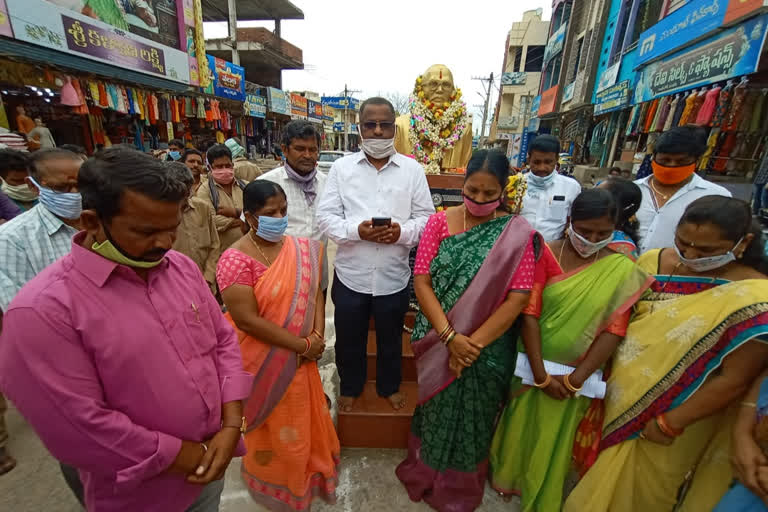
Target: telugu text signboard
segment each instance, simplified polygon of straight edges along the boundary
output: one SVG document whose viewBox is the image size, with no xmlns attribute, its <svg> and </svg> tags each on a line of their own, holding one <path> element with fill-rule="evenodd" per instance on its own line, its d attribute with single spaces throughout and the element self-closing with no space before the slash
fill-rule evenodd
<svg viewBox="0 0 768 512">
<path fill-rule="evenodd" d="M 283 115 L 290 115 L 291 111 L 291 107 L 287 96 L 283 90 L 271 87 L 267 87 L 267 94 L 269 111 L 275 113 Z"/>
<path fill-rule="evenodd" d="M 630 103 L 630 80 L 626 80 L 597 93 L 594 108 L 594 115 L 597 116 L 627 107 Z"/>
<path fill-rule="evenodd" d="M 190 71 L 188 55 L 178 49 L 163 45 L 72 10 L 44 0 L 5 0 L 15 39 L 66 53 L 186 84 L 190 84 Z"/>
<path fill-rule="evenodd" d="M 642 71 L 637 84 L 635 102 L 640 103 L 659 97 L 738 76 L 752 73 L 756 71 L 766 33 L 766 25 L 767 15 L 762 15 L 723 32 L 690 48 L 648 65 Z"/>
<path fill-rule="evenodd" d="M 267 109 L 266 102 L 266 98 L 252 94 L 247 94 L 245 103 L 244 104 L 244 109 L 245 115 L 260 118 L 265 118 Z"/>
<path fill-rule="evenodd" d="M 527 78 L 527 72 L 506 72 L 502 74 L 501 81 L 501 85 L 507 85 L 511 86 L 516 85 L 525 85 Z"/>
<path fill-rule="evenodd" d="M 336 109 L 344 109 L 359 110 L 360 100 L 350 97 L 324 97 L 320 98 L 323 105 L 328 105 Z"/>
<path fill-rule="evenodd" d="M 545 65 L 552 58 L 562 51 L 564 44 L 567 26 L 567 23 L 563 23 L 550 37 L 545 48 L 543 59 Z"/>
<path fill-rule="evenodd" d="M 208 55 L 208 62 L 211 73 L 211 83 L 206 91 L 217 96 L 238 101 L 245 101 L 245 83 L 244 68 L 227 61 Z"/>
<path fill-rule="evenodd" d="M 290 93 L 291 111 L 291 115 L 295 118 L 307 119 L 307 98 L 295 93 Z"/>
</svg>

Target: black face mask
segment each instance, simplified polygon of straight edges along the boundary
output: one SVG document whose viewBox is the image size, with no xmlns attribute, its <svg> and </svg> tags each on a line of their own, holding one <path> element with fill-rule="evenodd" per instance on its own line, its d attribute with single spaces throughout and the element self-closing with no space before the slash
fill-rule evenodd
<svg viewBox="0 0 768 512">
<path fill-rule="evenodd" d="M 126 258 L 138 261 L 154 262 L 162 259 L 167 252 L 166 250 L 154 250 L 144 254 L 140 257 L 136 257 L 130 254 L 126 251 L 115 241 L 107 227 L 106 222 L 102 219 L 101 221 L 104 232 L 107 239 L 114 247 L 116 250 Z"/>
</svg>

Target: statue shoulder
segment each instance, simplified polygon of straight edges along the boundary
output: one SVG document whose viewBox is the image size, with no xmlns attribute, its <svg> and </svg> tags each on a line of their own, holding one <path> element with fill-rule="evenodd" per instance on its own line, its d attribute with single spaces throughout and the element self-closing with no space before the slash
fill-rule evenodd
<svg viewBox="0 0 768 512">
<path fill-rule="evenodd" d="M 411 117 L 410 113 L 406 114 L 403 114 L 396 117 L 396 126 L 401 127 L 409 127 L 410 125 L 410 121 Z"/>
<path fill-rule="evenodd" d="M 396 117 L 396 128 L 395 147 L 397 152 L 406 155 L 413 155 L 413 148 L 409 141 L 410 119 L 410 114 L 404 114 Z"/>
</svg>

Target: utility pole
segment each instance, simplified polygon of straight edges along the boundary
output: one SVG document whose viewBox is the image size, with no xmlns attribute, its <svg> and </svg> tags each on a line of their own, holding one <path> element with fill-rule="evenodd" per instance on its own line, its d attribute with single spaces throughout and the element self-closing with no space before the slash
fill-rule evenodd
<svg viewBox="0 0 768 512">
<path fill-rule="evenodd" d="M 483 90 L 485 94 L 485 98 L 483 112 L 483 120 L 482 122 L 480 138 L 482 138 L 485 136 L 485 132 L 488 114 L 488 110 L 491 96 L 492 87 L 494 83 L 494 75 L 492 71 L 489 77 L 473 77 L 473 80 L 478 80 L 483 82 Z M 487 89 L 486 86 L 486 81 L 487 83 Z"/>
<path fill-rule="evenodd" d="M 344 95 L 344 108 L 343 125 L 344 141 L 344 145 L 343 150 L 348 152 L 348 139 L 347 118 L 349 107 L 350 99 L 349 94 L 354 93 L 360 93 L 360 90 L 349 90 L 346 83 L 343 95 Z"/>
</svg>

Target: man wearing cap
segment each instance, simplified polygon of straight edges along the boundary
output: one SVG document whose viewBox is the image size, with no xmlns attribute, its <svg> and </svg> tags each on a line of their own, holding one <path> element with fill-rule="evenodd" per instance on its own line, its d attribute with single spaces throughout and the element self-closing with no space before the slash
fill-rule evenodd
<svg viewBox="0 0 768 512">
<path fill-rule="evenodd" d="M 249 183 L 262 174 L 261 169 L 255 164 L 249 161 L 245 155 L 245 149 L 233 138 L 226 140 L 225 144 L 231 151 L 233 159 L 235 177 L 239 180 Z"/>
</svg>

